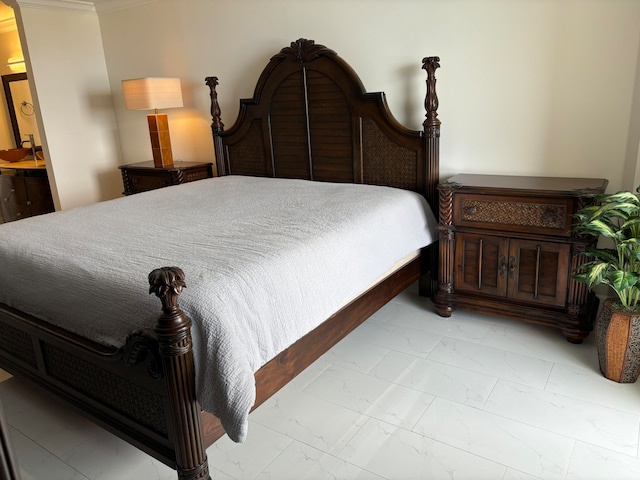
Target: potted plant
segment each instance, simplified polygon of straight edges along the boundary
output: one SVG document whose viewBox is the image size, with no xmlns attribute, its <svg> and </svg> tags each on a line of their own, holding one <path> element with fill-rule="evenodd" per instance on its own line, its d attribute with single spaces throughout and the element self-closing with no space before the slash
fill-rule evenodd
<svg viewBox="0 0 640 480">
<path fill-rule="evenodd" d="M 586 283 L 589 289 L 601 285 L 607 285 L 614 295 L 605 301 L 596 321 L 595 330 L 600 368 L 605 377 L 621 383 L 635 382 L 640 372 L 640 186 L 635 192 L 623 191 L 611 194 L 594 194 L 595 203 L 579 210 L 575 215 L 576 221 L 573 229 L 579 234 L 605 238 L 601 246 L 587 246 L 585 254 L 590 260 L 578 267 L 573 273 L 573 278 Z"/>
</svg>

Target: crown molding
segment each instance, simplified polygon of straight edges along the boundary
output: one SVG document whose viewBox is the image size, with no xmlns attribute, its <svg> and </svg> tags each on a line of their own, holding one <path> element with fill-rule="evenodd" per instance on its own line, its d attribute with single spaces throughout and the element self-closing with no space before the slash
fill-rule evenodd
<svg viewBox="0 0 640 480">
<path fill-rule="evenodd" d="M 95 6 L 92 1 L 78 0 L 1 0 L 6 4 L 14 8 L 17 6 L 20 7 L 44 9 L 48 10 L 88 14 L 96 14 Z"/>
<path fill-rule="evenodd" d="M 108 13 L 129 8 L 146 4 L 154 3 L 159 0 L 101 0 L 97 2 L 94 2 L 95 8 L 98 14 Z"/>
<path fill-rule="evenodd" d="M 159 0 L 101 0 L 97 2 L 82 0 L 0 0 L 5 4 L 14 8 L 17 6 L 31 8 L 37 8 L 58 11 L 78 13 L 93 15 L 111 12 L 145 4 L 157 2 Z"/>
</svg>

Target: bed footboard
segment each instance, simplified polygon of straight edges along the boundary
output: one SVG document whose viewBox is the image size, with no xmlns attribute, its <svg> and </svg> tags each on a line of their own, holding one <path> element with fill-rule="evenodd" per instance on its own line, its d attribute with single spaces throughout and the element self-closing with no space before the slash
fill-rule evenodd
<svg viewBox="0 0 640 480">
<path fill-rule="evenodd" d="M 184 275 L 178 267 L 156 269 L 149 275 L 150 293 L 154 293 L 162 300 L 163 312 L 153 329 L 138 330 L 130 335 L 124 347 L 119 349 L 106 347 L 59 328 L 0 303 L 0 367 L 65 400 L 93 421 L 176 470 L 180 479 L 199 480 L 210 480 L 203 436 L 199 405 L 195 397 L 195 379 L 190 330 L 191 322 L 178 307 L 177 299 L 184 285 Z"/>
</svg>

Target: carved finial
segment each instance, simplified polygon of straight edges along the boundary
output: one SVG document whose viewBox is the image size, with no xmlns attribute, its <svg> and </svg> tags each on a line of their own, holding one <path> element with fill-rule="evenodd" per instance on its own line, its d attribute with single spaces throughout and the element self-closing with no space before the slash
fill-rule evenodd
<svg viewBox="0 0 640 480">
<path fill-rule="evenodd" d="M 336 52 L 323 45 L 315 44 L 315 41 L 301 38 L 294 42 L 293 41 L 289 47 L 284 48 L 272 58 L 280 58 L 284 59 L 289 58 L 297 61 L 300 63 L 307 63 L 322 55 L 337 55 Z"/>
<path fill-rule="evenodd" d="M 214 134 L 221 133 L 224 129 L 224 125 L 221 120 L 221 112 L 218 101 L 216 87 L 219 83 L 218 81 L 218 77 L 212 76 L 205 78 L 205 83 L 209 86 L 210 90 L 211 106 L 211 110 L 212 122 L 211 127 Z"/>
<path fill-rule="evenodd" d="M 435 70 L 440 67 L 439 57 L 426 57 L 422 60 L 423 64 L 421 67 L 427 71 L 427 92 L 425 100 L 426 119 L 423 123 L 425 129 L 431 131 L 435 134 L 439 134 L 440 120 L 436 117 L 438 116 L 437 111 L 439 105 L 436 90 L 436 85 Z"/>
<path fill-rule="evenodd" d="M 149 275 L 149 294 L 153 293 L 161 299 L 164 313 L 172 313 L 178 309 L 177 300 L 182 291 L 186 287 L 184 271 L 177 267 L 164 267 L 153 270 Z"/>
</svg>

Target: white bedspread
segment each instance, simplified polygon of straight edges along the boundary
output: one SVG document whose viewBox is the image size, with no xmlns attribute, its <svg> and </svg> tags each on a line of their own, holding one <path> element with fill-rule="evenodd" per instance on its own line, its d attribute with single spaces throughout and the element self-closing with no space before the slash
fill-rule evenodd
<svg viewBox="0 0 640 480">
<path fill-rule="evenodd" d="M 152 326 L 160 313 L 160 301 L 148 293 L 147 274 L 156 267 L 175 265 L 184 269 L 187 285 L 178 302 L 192 320 L 198 396 L 202 408 L 218 416 L 231 439 L 243 442 L 247 432 L 247 417 L 255 399 L 254 373 L 265 363 L 354 298 L 403 257 L 435 240 L 435 221 L 422 196 L 394 188 L 232 176 L 189 183 L 84 207 L 0 225 L 0 301 L 98 342 L 119 347 L 133 329 Z"/>
</svg>

